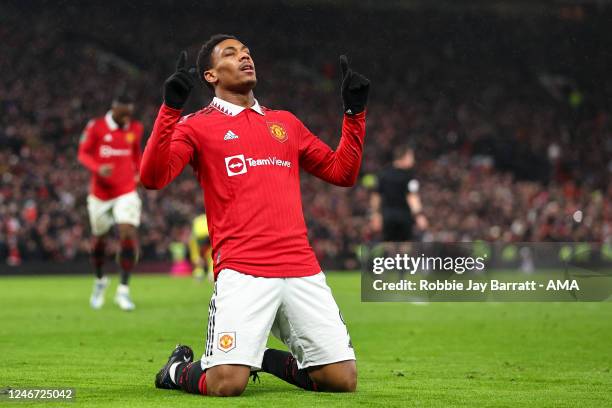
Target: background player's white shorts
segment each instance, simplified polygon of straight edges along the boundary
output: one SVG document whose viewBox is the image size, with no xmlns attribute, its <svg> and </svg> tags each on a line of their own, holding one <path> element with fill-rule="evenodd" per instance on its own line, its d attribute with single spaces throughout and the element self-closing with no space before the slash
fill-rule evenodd
<svg viewBox="0 0 612 408">
<path fill-rule="evenodd" d="M 97 236 L 102 235 L 109 231 L 113 224 L 129 224 L 137 227 L 140 225 L 141 209 L 141 201 L 136 191 L 122 195 L 110 200 L 103 201 L 90 194 L 87 198 L 87 206 L 93 235 Z"/>
<path fill-rule="evenodd" d="M 222 364 L 237 364 L 250 366 L 254 369 L 260 369 L 267 341 L 270 331 L 287 346 L 296 359 L 299 368 L 314 366 L 356 359 L 347 329 L 323 273 L 308 277 L 292 278 L 267 278 L 250 276 L 230 269 L 223 269 L 218 276 L 210 303 L 206 348 L 201 360 L 203 369 Z"/>
</svg>

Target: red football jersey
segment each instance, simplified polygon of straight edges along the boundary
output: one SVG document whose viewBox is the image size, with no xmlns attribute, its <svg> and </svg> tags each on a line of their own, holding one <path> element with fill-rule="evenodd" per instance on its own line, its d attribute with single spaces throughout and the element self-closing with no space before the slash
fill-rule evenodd
<svg viewBox="0 0 612 408">
<path fill-rule="evenodd" d="M 135 190 L 138 176 L 141 157 L 141 143 L 143 128 L 141 123 L 133 120 L 121 129 L 113 119 L 109 111 L 104 117 L 94 119 L 89 122 L 84 130 L 79 144 L 78 159 L 92 174 L 90 186 L 90 193 L 102 200 L 108 200 Z M 106 177 L 101 176 L 98 171 L 102 164 L 111 164 L 113 168 L 110 176 Z"/>
<path fill-rule="evenodd" d="M 321 269 L 309 243 L 303 214 L 300 187 L 300 167 L 331 183 L 343 186 L 352 186 L 357 179 L 362 155 L 365 132 L 365 113 L 344 117 L 341 140 L 335 152 L 313 134 L 290 112 L 261 108 L 257 102 L 250 110 L 216 98 L 207 108 L 181 119 L 181 111 L 162 105 L 157 117 L 152 134 L 146 145 L 141 166 L 141 181 L 145 187 L 158 189 L 163 187 L 179 174 L 187 163 L 192 166 L 203 189 L 209 230 L 213 251 L 215 275 L 224 268 L 230 268 L 246 274 L 265 277 L 298 277 L 318 274 Z"/>
</svg>

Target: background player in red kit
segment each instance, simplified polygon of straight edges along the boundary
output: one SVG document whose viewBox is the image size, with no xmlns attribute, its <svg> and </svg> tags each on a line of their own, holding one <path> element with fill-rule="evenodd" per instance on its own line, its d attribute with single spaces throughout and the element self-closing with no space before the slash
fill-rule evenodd
<svg viewBox="0 0 612 408">
<path fill-rule="evenodd" d="M 349 69 L 346 57 L 341 57 L 342 89 L 345 111 L 340 142 L 335 152 L 315 136 L 290 112 L 263 108 L 255 99 L 252 91 L 256 84 L 255 66 L 248 48 L 233 36 L 214 35 L 202 48 L 198 56 L 197 76 L 213 89 L 216 96 L 209 106 L 191 115 L 181 118 L 181 110 L 193 86 L 193 79 L 185 66 L 186 52 L 180 54 L 176 71 L 164 84 L 164 100 L 143 155 L 141 177 L 144 187 L 156 189 L 164 187 L 189 163 L 194 169 L 205 192 L 205 202 L 213 254 L 216 283 L 209 309 L 206 349 L 200 361 L 193 362 L 193 352 L 188 346 L 177 346 L 166 364 L 157 375 L 155 383 L 158 388 L 173 388 L 206 395 L 229 396 L 240 395 L 245 388 L 252 370 L 268 372 L 307 390 L 334 391 L 355 391 L 357 378 L 355 356 L 347 329 L 308 240 L 302 210 L 300 188 L 300 167 L 328 182 L 342 186 L 353 186 L 358 175 L 362 155 L 365 132 L 365 109 L 370 81 Z M 270 331 L 287 345 L 290 352 L 265 348 Z"/>
<path fill-rule="evenodd" d="M 141 202 L 136 191 L 141 155 L 141 143 L 143 128 L 141 123 L 132 119 L 134 108 L 133 101 L 128 96 L 120 95 L 113 100 L 111 109 L 105 116 L 91 120 L 85 128 L 79 145 L 78 160 L 92 173 L 88 203 L 88 210 L 93 237 L 91 254 L 96 276 L 93 292 L 90 299 L 91 308 L 98 309 L 103 306 L 105 289 L 108 285 L 108 279 L 103 272 L 107 236 L 113 224 L 117 224 L 120 238 L 120 248 L 117 258 L 121 268 L 121 279 L 115 297 L 115 301 L 121 309 L 129 311 L 135 308 L 129 294 L 129 277 L 137 258 L 137 228 L 140 224 Z"/>
</svg>

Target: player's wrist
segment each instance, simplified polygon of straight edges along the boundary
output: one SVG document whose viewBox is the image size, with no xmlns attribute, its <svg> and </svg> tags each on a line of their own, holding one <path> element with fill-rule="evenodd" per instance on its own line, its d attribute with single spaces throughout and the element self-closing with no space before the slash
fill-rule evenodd
<svg viewBox="0 0 612 408">
<path fill-rule="evenodd" d="M 353 119 L 360 119 L 365 118 L 366 114 L 367 108 L 366 108 L 361 111 L 357 113 L 347 113 L 349 112 L 345 110 L 344 115 L 345 117 Z"/>
<path fill-rule="evenodd" d="M 374 210 L 370 210 L 367 215 L 369 220 L 372 221 L 377 221 L 382 219 L 382 215 L 380 211 Z"/>
<path fill-rule="evenodd" d="M 420 212 L 414 215 L 414 216 L 417 221 L 421 222 L 425 222 L 428 220 L 423 212 Z"/>
<path fill-rule="evenodd" d="M 185 102 L 186 104 L 186 100 L 184 101 L 177 101 L 170 97 L 166 97 L 164 100 L 164 105 L 170 109 L 177 111 L 182 112 Z"/>
<path fill-rule="evenodd" d="M 182 113 L 183 109 L 182 107 L 180 108 L 175 108 L 169 105 L 164 101 L 161 108 L 166 112 L 168 112 L 180 115 Z"/>
</svg>

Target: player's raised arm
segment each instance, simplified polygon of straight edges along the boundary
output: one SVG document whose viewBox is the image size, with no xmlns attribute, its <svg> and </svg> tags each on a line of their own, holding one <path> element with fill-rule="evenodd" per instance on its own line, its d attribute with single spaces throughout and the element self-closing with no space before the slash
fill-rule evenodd
<svg viewBox="0 0 612 408">
<path fill-rule="evenodd" d="M 135 139 L 132 145 L 132 158 L 135 170 L 137 175 L 139 181 L 140 166 L 142 158 L 142 149 L 141 144 L 142 140 L 143 130 L 142 126 L 139 126 L 137 134 L 135 135 Z"/>
<path fill-rule="evenodd" d="M 344 102 L 344 116 L 340 142 L 335 152 L 300 123 L 302 129 L 300 137 L 300 165 L 308 172 L 330 183 L 341 186 L 353 186 L 357 179 L 362 156 L 365 133 L 365 113 L 370 84 L 369 80 L 362 75 L 353 71 L 349 68 L 346 56 L 342 55 L 340 59 L 342 74 L 341 94 Z"/>
<path fill-rule="evenodd" d="M 157 116 L 152 133 L 145 147 L 140 167 L 140 180 L 145 187 L 151 189 L 161 189 L 176 177 L 192 158 L 195 148 L 189 126 L 177 126 L 181 116 L 182 109 L 194 84 L 193 78 L 186 68 L 187 52 L 183 51 L 179 56 L 176 67 L 176 72 L 167 79 L 164 84 L 164 101 Z"/>
</svg>

